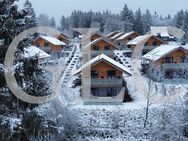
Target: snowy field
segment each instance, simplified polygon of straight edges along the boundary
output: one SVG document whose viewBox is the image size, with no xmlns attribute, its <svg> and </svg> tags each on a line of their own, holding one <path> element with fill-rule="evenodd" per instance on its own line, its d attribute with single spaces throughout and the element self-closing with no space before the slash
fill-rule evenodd
<svg viewBox="0 0 188 141">
<path fill-rule="evenodd" d="M 164 93 L 160 93 L 165 87 L 168 94 L 173 95 L 175 90 L 179 90 L 179 95 L 171 101 L 171 99 L 165 103 L 151 103 L 149 109 L 148 118 L 146 122 L 146 126 L 144 129 L 144 124 L 146 117 L 147 98 L 143 95 L 139 93 L 133 84 L 132 78 L 126 78 L 129 85 L 127 85 L 130 94 L 133 99 L 133 102 L 124 103 L 120 105 L 84 105 L 83 102 L 79 96 L 79 87 L 73 88 L 65 88 L 62 94 L 55 100 L 50 103 L 43 105 L 38 109 L 39 113 L 50 118 L 57 120 L 62 131 L 67 140 L 74 141 L 126 141 L 124 140 L 133 141 L 153 141 L 163 140 L 167 138 L 171 141 L 187 141 L 182 135 L 181 128 L 184 122 L 183 115 L 184 113 L 183 100 L 182 100 L 186 91 L 186 86 L 178 85 L 166 84 L 165 86 L 162 84 L 153 82 L 151 91 L 157 95 L 165 95 Z M 146 86 L 148 83 L 148 79 L 144 78 L 145 82 L 143 82 Z M 157 88 L 159 93 L 155 93 Z M 63 138 L 62 135 L 57 138 Z"/>
</svg>

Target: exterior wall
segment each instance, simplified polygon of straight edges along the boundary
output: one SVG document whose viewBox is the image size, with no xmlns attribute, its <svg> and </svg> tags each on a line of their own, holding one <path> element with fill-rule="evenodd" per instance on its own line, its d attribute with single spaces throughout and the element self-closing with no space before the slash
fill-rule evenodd
<svg viewBox="0 0 188 141">
<path fill-rule="evenodd" d="M 44 49 L 48 47 L 45 47 L 45 43 L 48 43 L 50 48 L 51 48 L 51 51 L 56 52 L 60 52 L 62 48 L 61 46 L 56 46 L 48 42 L 41 38 L 37 39 L 33 44 L 36 46 L 38 46 L 39 45 L 41 49 Z"/>
<path fill-rule="evenodd" d="M 184 63 L 181 58 L 184 57 L 188 57 L 188 54 L 184 51 L 180 49 L 176 51 L 170 54 L 169 54 L 162 58 L 154 62 L 150 62 L 150 66 L 153 70 L 153 72 L 151 72 L 153 77 L 159 80 L 174 79 L 188 79 L 187 77 L 188 73 L 188 63 Z M 171 57 L 173 58 L 172 62 L 166 62 L 166 57 Z M 186 66 L 182 66 L 182 62 L 184 65 Z M 160 76 L 161 78 L 158 77 Z"/>
<path fill-rule="evenodd" d="M 93 41 L 101 37 L 99 34 L 93 34 L 91 37 L 91 41 Z"/>
<path fill-rule="evenodd" d="M 104 83 L 99 86 L 96 84 L 92 85 L 91 87 L 91 91 L 92 95 L 100 97 L 108 97 L 117 96 L 120 92 L 123 86 L 123 72 L 119 70 L 111 65 L 103 61 L 99 62 L 99 63 L 92 67 L 91 68 L 92 71 L 98 71 L 98 80 L 106 80 L 108 81 L 104 81 Z M 108 74 L 107 71 L 110 70 L 114 70 L 115 72 L 115 78 L 108 78 Z M 115 81 L 118 80 L 118 84 L 113 83 L 115 84 L 110 83 L 110 81 Z M 95 78 L 91 78 L 91 82 L 93 79 L 97 79 Z M 107 84 L 104 84 L 105 83 Z"/>
<path fill-rule="evenodd" d="M 157 39 L 153 37 L 149 38 L 147 42 L 145 44 L 143 50 L 143 54 L 145 54 L 155 48 L 161 45 L 162 44 L 164 44 L 162 41 Z M 131 48 L 132 52 L 136 46 L 137 45 L 128 45 L 128 48 Z"/>
<path fill-rule="evenodd" d="M 154 46 L 159 46 L 163 43 L 161 41 L 156 39 L 157 38 L 152 37 L 145 43 L 149 45 L 147 46 L 153 46 L 153 43 L 156 42 L 156 45 Z"/>
<path fill-rule="evenodd" d="M 109 46 L 110 48 L 110 50 L 115 50 L 116 48 L 112 45 L 107 42 L 102 40 L 102 41 L 99 42 L 92 46 L 91 45 L 91 50 L 94 50 L 94 46 L 99 46 L 99 50 L 101 51 L 105 49 L 104 48 L 105 46 Z"/>
<path fill-rule="evenodd" d="M 173 58 L 173 62 L 171 63 L 181 63 L 181 57 L 187 57 L 188 55 L 188 54 L 187 54 L 182 50 L 178 50 L 176 51 L 171 54 L 166 56 L 167 57 L 172 57 Z M 162 65 L 163 64 L 165 63 L 165 58 L 164 58 L 160 60 Z"/>
<path fill-rule="evenodd" d="M 122 78 L 123 76 L 122 71 L 119 70 L 111 65 L 110 65 L 107 63 L 103 61 L 99 63 L 91 68 L 91 70 L 95 70 L 99 71 L 99 78 L 107 78 L 107 71 L 110 70 L 115 70 L 116 72 L 116 77 L 118 78 Z"/>
</svg>

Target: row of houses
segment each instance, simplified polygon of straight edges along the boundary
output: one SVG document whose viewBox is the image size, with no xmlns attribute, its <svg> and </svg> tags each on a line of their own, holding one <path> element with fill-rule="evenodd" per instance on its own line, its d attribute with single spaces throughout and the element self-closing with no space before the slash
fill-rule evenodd
<svg viewBox="0 0 188 141">
<path fill-rule="evenodd" d="M 183 80 L 181 79 L 187 80 L 188 76 L 187 74 L 188 64 L 188 49 L 186 45 L 182 45 L 177 43 L 177 39 L 172 35 L 168 31 L 166 27 L 151 27 L 151 31 L 144 35 L 140 35 L 134 31 L 127 33 L 115 31 L 110 33 L 107 35 L 103 35 L 98 32 L 93 33 L 91 37 L 91 42 L 83 48 L 89 48 L 91 57 L 91 60 L 78 69 L 75 74 L 78 75 L 82 74 L 82 70 L 89 65 L 91 68 L 91 95 L 99 97 L 111 97 L 118 96 L 120 93 L 124 95 L 124 97 L 128 96 L 128 92 L 126 86 L 125 76 L 128 77 L 132 75 L 130 61 L 122 62 L 125 60 L 131 60 L 132 55 L 134 51 L 140 47 L 139 44 L 142 43 L 143 47 L 141 54 L 140 60 L 141 64 L 141 69 L 144 73 L 144 75 L 148 76 L 154 80 L 158 81 L 162 81 L 174 79 Z M 32 53 L 34 51 L 33 55 L 37 53 L 40 59 L 40 63 L 44 63 L 51 58 L 60 58 L 62 55 L 62 49 L 66 48 L 70 42 L 69 38 L 63 34 L 58 35 L 50 36 L 45 36 L 39 35 L 33 42 L 33 46 L 27 49 Z M 123 55 L 117 56 L 116 51 L 122 52 Z M 130 59 L 122 59 L 122 57 L 126 57 Z"/>
<path fill-rule="evenodd" d="M 166 27 L 152 27 L 150 32 L 145 35 L 140 35 L 134 31 L 127 33 L 115 31 L 110 33 L 107 35 L 103 35 L 97 32 L 92 34 L 91 38 L 91 42 L 83 48 L 90 48 L 91 60 L 78 70 L 75 74 L 80 74 L 87 65 L 91 65 L 91 94 L 94 96 L 105 97 L 109 97 L 116 96 L 125 89 L 124 96 L 128 95 L 127 94 L 126 87 L 126 83 L 124 79 L 125 75 L 130 77 L 132 74 L 131 69 L 121 63 L 115 54 L 114 55 L 115 50 L 119 50 L 125 52 L 125 56 L 131 58 L 131 54 L 139 47 L 138 45 L 143 42 L 143 48 L 140 59 L 141 64 L 143 72 L 155 80 L 159 81 L 163 81 L 167 79 L 177 79 L 181 80 L 184 79 L 188 79 L 188 75 L 186 74 L 188 69 L 188 50 L 187 46 L 183 45 L 177 43 L 177 39 L 166 30 Z"/>
</svg>

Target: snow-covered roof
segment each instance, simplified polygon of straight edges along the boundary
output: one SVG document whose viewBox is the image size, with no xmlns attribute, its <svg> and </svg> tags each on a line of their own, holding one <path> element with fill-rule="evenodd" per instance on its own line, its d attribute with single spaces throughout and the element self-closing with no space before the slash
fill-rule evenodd
<svg viewBox="0 0 188 141">
<path fill-rule="evenodd" d="M 169 32 L 169 27 L 165 26 L 152 26 L 154 27 L 150 27 L 151 31 L 151 34 L 157 36 L 158 36 L 159 33 L 161 37 L 172 37 L 170 38 L 174 37 L 170 35 Z"/>
<path fill-rule="evenodd" d="M 121 32 L 117 34 L 110 38 L 111 40 L 116 39 L 123 35 L 124 33 L 125 32 Z"/>
<path fill-rule="evenodd" d="M 121 40 L 126 38 L 136 32 L 132 31 L 132 32 L 126 33 L 119 37 L 117 40 Z"/>
<path fill-rule="evenodd" d="M 119 48 L 111 42 L 110 42 L 106 39 L 103 37 L 99 37 L 101 38 L 98 38 L 91 42 L 87 45 L 83 48 L 85 48 L 90 47 L 103 40 L 104 41 L 110 44 L 116 48 Z"/>
<path fill-rule="evenodd" d="M 118 35 L 118 32 L 116 31 L 114 31 L 110 33 L 106 36 L 109 37 L 114 34 L 117 33 Z"/>
<path fill-rule="evenodd" d="M 54 45 L 61 45 L 59 46 L 63 45 L 67 45 L 65 43 L 59 40 L 54 37 L 48 36 L 40 36 L 41 38 L 49 42 Z"/>
<path fill-rule="evenodd" d="M 35 46 L 28 46 L 30 47 L 26 47 L 24 53 L 24 57 L 27 58 L 33 57 L 37 55 L 38 57 L 38 58 L 42 59 L 43 58 L 49 58 L 52 56 L 48 54 L 42 50 Z"/>
<path fill-rule="evenodd" d="M 113 59 L 109 57 L 104 54 L 100 54 L 102 55 L 99 55 L 89 61 L 80 68 L 77 70 L 75 74 L 81 73 L 81 71 L 85 68 L 89 66 L 91 66 L 91 67 L 95 65 L 97 62 L 104 61 L 110 64 L 111 64 L 121 70 L 130 75 L 132 74 L 130 70 L 128 69 L 130 68 L 127 68 L 123 65 L 117 62 Z"/>
<path fill-rule="evenodd" d="M 151 37 L 153 36 L 151 35 L 147 34 L 149 35 L 142 35 L 135 38 L 127 43 L 127 45 L 136 45 L 141 42 L 145 40 L 150 38 Z"/>
<path fill-rule="evenodd" d="M 161 58 L 174 51 L 178 49 L 183 48 L 187 50 L 188 50 L 188 47 L 187 46 L 183 46 L 177 45 L 167 44 L 169 45 L 162 45 L 154 49 L 143 56 L 143 58 L 154 61 L 156 61 Z"/>
</svg>

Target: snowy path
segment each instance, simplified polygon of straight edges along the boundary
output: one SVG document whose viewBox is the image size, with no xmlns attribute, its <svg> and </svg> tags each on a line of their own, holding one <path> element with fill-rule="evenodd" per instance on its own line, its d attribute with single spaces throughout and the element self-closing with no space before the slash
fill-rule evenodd
<svg viewBox="0 0 188 141">
<path fill-rule="evenodd" d="M 79 57 L 79 46 L 78 44 L 74 44 L 74 47 L 72 51 L 69 56 L 69 59 L 65 67 L 64 73 L 63 73 L 61 81 L 62 81 L 62 87 L 71 87 L 71 80 L 73 79 L 72 72 L 72 71 L 76 69 L 76 65 L 78 61 Z"/>
</svg>

